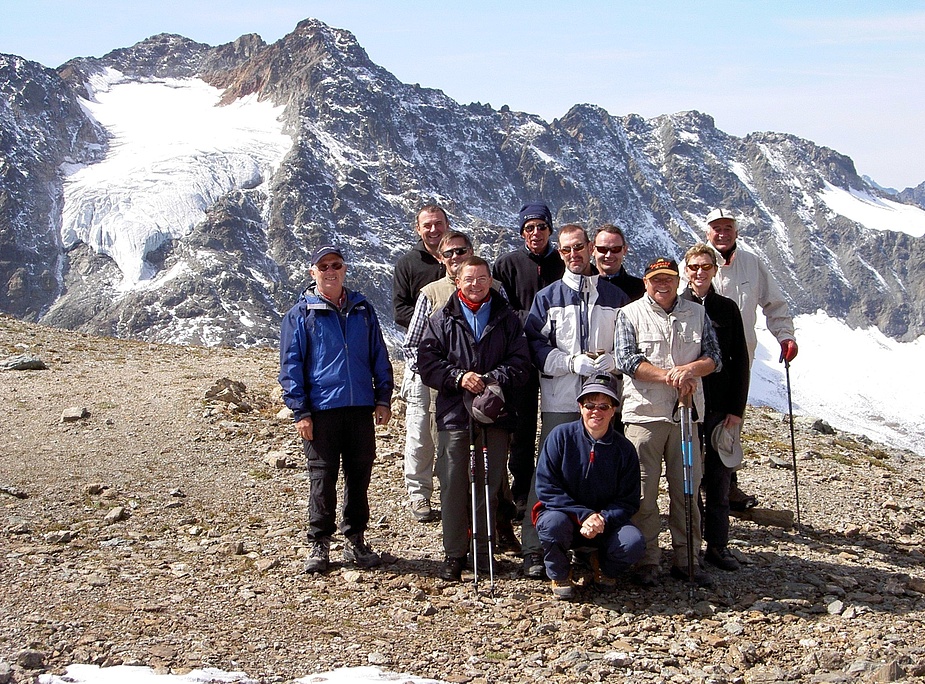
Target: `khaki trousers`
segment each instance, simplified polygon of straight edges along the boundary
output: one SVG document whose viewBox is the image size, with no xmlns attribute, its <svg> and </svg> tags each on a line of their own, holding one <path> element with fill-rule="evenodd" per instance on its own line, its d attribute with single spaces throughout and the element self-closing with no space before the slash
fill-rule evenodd
<svg viewBox="0 0 925 684">
<path fill-rule="evenodd" d="M 642 493 L 640 508 L 631 521 L 643 532 L 646 544 L 646 553 L 638 565 L 658 565 L 660 557 L 658 538 L 661 525 L 658 504 L 659 481 L 664 461 L 669 495 L 669 508 L 668 523 L 674 555 L 674 564 L 686 570 L 687 560 L 686 521 L 680 424 L 666 422 L 653 422 L 640 424 L 626 424 L 625 436 L 636 447 L 640 462 Z M 701 518 L 696 495 L 699 490 L 703 471 L 699 442 L 695 437 L 693 447 L 693 496 L 692 507 L 693 550 L 696 559 L 701 547 Z"/>
</svg>

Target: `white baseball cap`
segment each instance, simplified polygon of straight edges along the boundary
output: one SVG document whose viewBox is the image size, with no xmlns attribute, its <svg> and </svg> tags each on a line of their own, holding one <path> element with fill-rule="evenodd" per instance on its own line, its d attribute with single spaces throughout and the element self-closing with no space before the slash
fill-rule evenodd
<svg viewBox="0 0 925 684">
<path fill-rule="evenodd" d="M 706 217 L 707 225 L 719 219 L 727 219 L 732 220 L 735 225 L 737 220 L 733 213 L 727 209 L 721 208 L 714 208 Z"/>
</svg>

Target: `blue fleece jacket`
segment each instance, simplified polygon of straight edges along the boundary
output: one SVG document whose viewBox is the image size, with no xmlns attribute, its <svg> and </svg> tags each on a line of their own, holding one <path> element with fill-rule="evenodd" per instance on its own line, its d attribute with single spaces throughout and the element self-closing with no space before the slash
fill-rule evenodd
<svg viewBox="0 0 925 684">
<path fill-rule="evenodd" d="M 390 406 L 393 385 L 393 372 L 376 313 L 362 294 L 348 290 L 345 304 L 341 310 L 308 290 L 282 320 L 280 339 L 280 373 L 278 379 L 283 389 L 283 401 L 294 413 L 294 421 L 310 415 L 315 411 L 356 406 Z"/>
<path fill-rule="evenodd" d="M 573 516 L 579 524 L 595 511 L 603 516 L 608 530 L 625 525 L 639 509 L 641 486 L 640 468 L 636 450 L 627 439 L 612 429 L 600 440 L 593 440 L 584 427 L 582 420 L 554 427 L 544 443 L 536 470 L 536 488 L 538 502 L 533 512 L 534 522 L 543 508 L 565 512 Z"/>
</svg>

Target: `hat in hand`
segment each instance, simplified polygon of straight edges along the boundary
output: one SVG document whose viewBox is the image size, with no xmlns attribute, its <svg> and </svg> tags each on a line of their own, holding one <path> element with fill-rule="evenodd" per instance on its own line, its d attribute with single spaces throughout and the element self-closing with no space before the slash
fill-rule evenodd
<svg viewBox="0 0 925 684">
<path fill-rule="evenodd" d="M 478 422 L 484 424 L 490 424 L 507 415 L 504 394 L 500 385 L 496 382 L 488 382 L 481 393 L 477 395 L 467 391 L 464 395 L 464 405 L 474 419 Z"/>
<path fill-rule="evenodd" d="M 736 468 L 742 463 L 743 457 L 743 451 L 741 443 L 741 423 L 727 428 L 724 421 L 718 424 L 714 429 L 711 436 L 711 440 L 714 448 L 718 453 L 724 465 L 728 468 Z"/>
</svg>

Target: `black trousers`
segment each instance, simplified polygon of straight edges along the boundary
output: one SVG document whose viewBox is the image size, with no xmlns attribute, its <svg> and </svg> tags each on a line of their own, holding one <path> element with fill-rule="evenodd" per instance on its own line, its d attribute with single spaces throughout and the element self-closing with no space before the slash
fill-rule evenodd
<svg viewBox="0 0 925 684">
<path fill-rule="evenodd" d="M 708 413 L 700 428 L 702 442 L 705 446 L 704 472 L 701 487 L 704 499 L 702 507 L 703 538 L 708 545 L 721 548 L 728 544 L 729 532 L 729 495 L 731 478 L 733 471 L 725 466 L 713 446 L 711 437 L 713 429 L 726 418 L 726 414 Z"/>
<path fill-rule="evenodd" d="M 529 494 L 536 463 L 537 453 L 536 449 L 538 414 L 539 380 L 537 372 L 533 369 L 527 384 L 519 388 L 508 399 L 514 406 L 517 416 L 509 450 L 508 469 L 513 477 L 510 492 L 513 501 L 520 499 L 526 500 Z"/>
<path fill-rule="evenodd" d="M 365 532 L 370 517 L 368 491 L 375 454 L 375 434 L 372 407 L 348 407 L 314 412 L 313 417 L 313 441 L 303 441 L 303 449 L 306 456 L 310 484 L 309 505 L 309 528 L 307 536 L 310 541 L 333 535 L 336 530 L 337 495 L 336 486 L 339 469 L 343 469 L 344 485 L 341 531 L 346 537 Z"/>
</svg>

